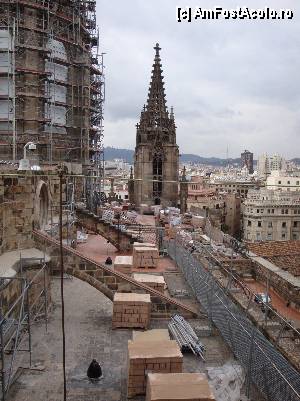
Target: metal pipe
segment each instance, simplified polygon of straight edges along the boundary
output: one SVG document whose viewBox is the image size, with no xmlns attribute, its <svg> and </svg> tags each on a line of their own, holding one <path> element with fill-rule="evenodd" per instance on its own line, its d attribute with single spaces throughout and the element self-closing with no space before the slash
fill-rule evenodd
<svg viewBox="0 0 300 401">
<path fill-rule="evenodd" d="M 31 287 L 28 287 L 28 289 L 26 292 L 26 296 L 27 312 L 27 316 L 28 334 L 29 354 L 29 365 L 31 368 L 32 364 L 32 347 L 31 328 L 31 319 L 30 308 L 29 289 Z"/>
<path fill-rule="evenodd" d="M 48 309 L 47 294 L 46 277 L 46 269 L 44 269 L 44 304 L 45 322 L 46 332 L 48 332 Z"/>
<path fill-rule="evenodd" d="M 1 345 L 1 364 L 2 362 L 1 369 L 1 375 L 2 397 L 2 401 L 5 401 L 6 396 L 5 395 L 6 391 L 6 387 L 5 368 L 5 359 L 4 346 L 4 342 L 3 325 L 4 321 L 3 319 L 0 323 L 0 335 Z M 4 298 L 0 297 L 0 315 L 2 318 L 3 314 L 3 299 Z"/>
<path fill-rule="evenodd" d="M 63 400 L 65 401 L 67 400 L 66 379 L 66 360 L 65 337 L 65 319 L 64 296 L 64 270 L 63 251 L 62 228 L 62 191 L 63 169 L 61 169 L 59 173 L 59 183 L 60 191 L 59 198 L 60 202 L 59 207 L 59 226 L 60 260 L 60 276 L 61 280 L 60 285 L 61 299 L 62 307 L 61 314 L 62 336 L 63 360 Z"/>
</svg>

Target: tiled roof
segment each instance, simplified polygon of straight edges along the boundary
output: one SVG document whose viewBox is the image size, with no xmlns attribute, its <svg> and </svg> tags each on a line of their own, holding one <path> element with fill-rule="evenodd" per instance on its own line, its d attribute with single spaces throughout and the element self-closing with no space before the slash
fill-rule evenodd
<svg viewBox="0 0 300 401">
<path fill-rule="evenodd" d="M 267 241 L 269 242 L 252 243 L 248 243 L 247 246 L 249 250 L 259 256 L 263 257 L 282 269 L 289 272 L 295 276 L 300 276 L 300 241 Z"/>
</svg>

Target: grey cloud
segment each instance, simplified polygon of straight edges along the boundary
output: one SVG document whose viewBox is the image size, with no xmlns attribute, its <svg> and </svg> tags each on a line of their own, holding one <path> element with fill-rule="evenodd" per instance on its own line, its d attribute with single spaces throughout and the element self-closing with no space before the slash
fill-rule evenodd
<svg viewBox="0 0 300 401">
<path fill-rule="evenodd" d="M 258 154 L 264 152 L 280 152 L 287 157 L 299 156 L 300 142 L 299 128 L 300 90 L 299 72 L 300 68 L 300 6 L 297 0 L 272 0 L 272 8 L 292 8 L 296 17 L 291 21 L 251 21 L 205 21 L 189 23 L 176 23 L 175 12 L 176 5 L 199 6 L 198 0 L 190 0 L 181 4 L 172 0 L 158 1 L 132 0 L 128 2 L 117 0 L 111 2 L 97 1 L 99 23 L 101 30 L 101 50 L 105 51 L 107 94 L 105 109 L 105 145 L 135 147 L 135 126 L 147 96 L 154 54 L 153 47 L 158 40 L 162 48 L 161 53 L 168 106 L 174 105 L 176 120 L 178 141 L 181 153 L 191 152 L 206 156 L 223 156 L 228 144 L 231 157 L 237 156 L 246 147 Z M 224 0 L 217 3 L 224 7 L 236 7 L 236 1 Z M 207 8 L 216 6 L 215 1 L 204 0 L 200 6 Z M 261 0 L 251 0 L 250 8 L 261 7 Z"/>
</svg>

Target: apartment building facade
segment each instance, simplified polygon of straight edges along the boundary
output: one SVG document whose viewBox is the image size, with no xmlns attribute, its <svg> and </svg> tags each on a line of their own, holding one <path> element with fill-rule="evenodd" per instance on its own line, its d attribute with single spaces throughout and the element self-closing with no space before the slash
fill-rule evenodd
<svg viewBox="0 0 300 401">
<path fill-rule="evenodd" d="M 296 240 L 300 239 L 300 192 L 270 190 L 266 189 L 252 190 L 248 192 L 248 196 L 243 205 L 243 239 L 250 242 L 263 241 L 279 241 Z"/>
<path fill-rule="evenodd" d="M 231 179 L 233 180 L 215 180 L 214 182 L 210 183 L 210 188 L 215 188 L 218 193 L 225 192 L 229 194 L 236 194 L 242 198 L 242 199 L 246 198 L 249 190 L 257 188 L 262 184 L 257 181 L 250 181 L 237 180 Z"/>
<path fill-rule="evenodd" d="M 267 177 L 266 184 L 266 189 L 285 191 L 300 191 L 300 176 L 294 176 L 288 175 L 285 173 L 278 171 L 273 171 L 270 176 Z"/>
</svg>

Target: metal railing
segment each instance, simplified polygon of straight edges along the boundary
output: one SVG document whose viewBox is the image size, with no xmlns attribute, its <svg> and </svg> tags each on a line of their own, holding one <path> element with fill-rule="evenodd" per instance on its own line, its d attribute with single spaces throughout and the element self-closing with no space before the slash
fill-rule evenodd
<svg viewBox="0 0 300 401">
<path fill-rule="evenodd" d="M 173 240 L 169 240 L 165 244 L 170 256 L 175 260 L 211 321 L 215 325 L 230 348 L 245 370 L 246 374 L 246 392 L 249 397 L 252 385 L 256 387 L 268 401 L 300 401 L 300 375 L 293 367 L 253 324 L 246 315 L 229 297 L 226 292 L 217 282 L 210 271 L 204 268 L 199 261 L 195 259 L 191 252 Z"/>
</svg>

